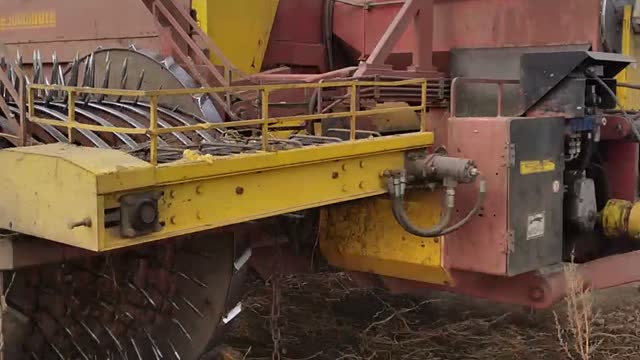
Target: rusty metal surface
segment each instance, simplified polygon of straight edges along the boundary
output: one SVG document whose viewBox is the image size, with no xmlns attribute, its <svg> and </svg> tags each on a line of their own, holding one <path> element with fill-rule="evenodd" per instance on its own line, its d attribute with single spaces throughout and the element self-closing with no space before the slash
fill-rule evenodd
<svg viewBox="0 0 640 360">
<path fill-rule="evenodd" d="M 507 228 L 508 215 L 507 200 L 507 190 L 509 122 L 500 118 L 451 118 L 449 122 L 448 145 L 449 155 L 457 157 L 474 159 L 487 183 L 487 196 L 481 214 L 458 231 L 446 236 L 444 243 L 444 264 L 445 268 L 482 272 L 492 274 L 505 275 L 507 267 L 508 237 Z M 475 201 L 477 190 L 472 186 L 462 186 L 458 189 L 456 201 L 456 217 L 460 218 L 469 212 Z"/>
<path fill-rule="evenodd" d="M 633 140 L 634 136 L 629 122 L 620 114 L 613 114 L 611 115 L 607 115 L 603 118 L 606 120 L 600 127 L 601 131 L 601 140 Z"/>
<path fill-rule="evenodd" d="M 451 117 L 449 121 L 449 139 L 447 147 L 451 156 L 474 159 L 487 183 L 487 198 L 480 214 L 461 229 L 445 237 L 444 256 L 446 268 L 479 272 L 497 275 L 512 275 L 560 261 L 561 253 L 561 226 L 558 211 L 562 207 L 557 202 L 562 183 L 559 173 L 563 166 L 559 157 L 562 152 L 562 124 L 556 119 L 549 120 L 497 118 L 461 118 Z M 520 161 L 550 159 L 554 163 L 552 172 L 538 173 L 521 177 Z M 458 217 L 468 212 L 475 200 L 476 191 L 473 187 L 463 186 L 459 189 L 456 201 Z M 536 235 L 536 241 L 529 241 L 527 220 L 538 213 L 546 214 L 545 226 L 541 236 Z M 537 148 L 537 143 L 528 143 L 526 136 L 513 137 L 519 127 L 530 126 L 528 121 L 538 121 L 537 130 L 529 132 L 547 146 Z M 532 198 L 532 194 L 539 194 Z"/>
<path fill-rule="evenodd" d="M 482 0 L 460 1 L 438 0 L 436 4 L 434 51 L 445 51 L 450 48 L 529 46 L 541 46 L 559 44 L 574 44 L 591 43 L 594 49 L 599 49 L 599 31 L 600 0 L 565 0 L 561 1 L 551 0 Z"/>
<path fill-rule="evenodd" d="M 591 44 L 595 50 L 600 48 L 599 38 L 600 0 L 567 0 L 563 1 L 547 0 L 473 0 L 461 1 L 439 0 L 435 2 L 434 17 L 434 52 L 448 51 L 453 48 L 508 47 L 515 46 L 543 46 L 565 44 Z M 336 36 L 344 41 L 359 54 L 370 54 L 399 9 L 399 5 L 381 6 L 368 10 L 344 4 L 337 3 L 335 7 L 334 28 Z M 408 30 L 393 51 L 397 54 L 407 54 L 412 52 L 415 42 L 413 31 Z"/>
<path fill-rule="evenodd" d="M 278 7 L 264 61 L 264 68 L 270 68 L 282 65 L 293 65 L 310 68 L 311 72 L 323 72 L 327 70 L 327 62 L 325 56 L 326 48 L 324 44 L 322 29 L 324 6 L 323 1 L 315 0 L 311 1 L 287 0 L 281 0 Z"/>
<path fill-rule="evenodd" d="M 482 298 L 502 303 L 522 305 L 534 308 L 547 308 L 560 299 L 564 292 L 562 288 L 552 288 L 555 284 L 548 283 L 535 272 L 523 274 L 515 277 L 507 277 L 462 271 L 451 271 L 452 283 L 448 285 L 439 285 L 422 283 L 408 280 L 393 278 L 382 278 L 385 287 L 391 292 L 397 294 L 413 294 L 421 296 L 427 296 L 435 290 L 451 292 L 478 298 Z"/>
<path fill-rule="evenodd" d="M 607 148 L 605 162 L 605 166 L 609 180 L 609 188 L 611 192 L 610 197 L 616 199 L 621 199 L 634 202 L 637 198 L 639 150 L 639 144 L 631 142 L 607 142 Z"/>
<path fill-rule="evenodd" d="M 63 62 L 70 61 L 77 51 L 82 51 L 77 46 L 95 49 L 97 45 L 115 45 L 114 43 L 126 45 L 130 43 L 148 42 L 157 35 L 155 24 L 149 11 L 141 1 L 116 0 L 107 1 L 91 0 L 76 2 L 37 0 L 30 1 L 14 0 L 5 0 L 0 5 L 0 35 L 3 41 L 9 45 L 9 51 L 15 50 L 17 44 L 27 45 L 25 52 L 36 46 L 48 55 L 50 51 L 57 51 L 59 57 Z"/>
<path fill-rule="evenodd" d="M 515 277 L 504 277 L 461 271 L 451 271 L 453 283 L 448 286 L 441 286 L 393 278 L 381 278 L 385 286 L 394 293 L 410 293 L 420 295 L 425 295 L 434 290 L 448 291 L 500 302 L 528 306 L 539 309 L 547 308 L 559 301 L 566 295 L 567 284 L 566 273 L 562 264 L 539 271 L 526 273 Z M 640 281 L 640 269 L 637 265 L 640 260 L 640 251 L 634 251 L 628 253 L 610 256 L 582 264 L 574 265 L 576 273 L 583 279 L 586 285 L 593 290 L 604 289 Z"/>
</svg>

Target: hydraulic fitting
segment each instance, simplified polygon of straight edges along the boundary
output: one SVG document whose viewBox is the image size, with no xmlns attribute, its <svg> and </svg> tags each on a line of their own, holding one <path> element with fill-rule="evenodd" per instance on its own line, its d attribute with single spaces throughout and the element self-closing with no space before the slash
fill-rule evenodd
<svg viewBox="0 0 640 360">
<path fill-rule="evenodd" d="M 486 185 L 484 180 L 480 181 L 477 200 L 472 210 L 461 220 L 457 224 L 450 225 L 455 203 L 456 188 L 459 183 L 469 183 L 474 182 L 480 173 L 472 160 L 456 158 L 438 155 L 431 155 L 423 157 L 408 156 L 405 169 L 385 172 L 388 191 L 391 197 L 393 214 L 397 222 L 408 232 L 416 236 L 427 237 L 441 236 L 457 230 L 469 221 L 480 209 L 484 201 L 486 193 Z M 445 188 L 443 196 L 444 209 L 439 223 L 431 228 L 423 229 L 416 227 L 411 221 L 405 210 L 404 197 L 408 185 L 417 186 L 438 182 Z"/>
<path fill-rule="evenodd" d="M 424 156 L 408 156 L 405 166 L 407 173 L 415 181 L 442 181 L 446 179 L 454 180 L 459 183 L 470 183 L 474 182 L 479 172 L 473 160 L 445 156 L 433 154 Z"/>
</svg>

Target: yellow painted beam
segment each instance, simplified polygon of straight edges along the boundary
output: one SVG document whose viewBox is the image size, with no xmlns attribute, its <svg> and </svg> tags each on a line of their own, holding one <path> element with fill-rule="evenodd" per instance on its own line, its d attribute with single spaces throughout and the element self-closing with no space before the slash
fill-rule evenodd
<svg viewBox="0 0 640 360">
<path fill-rule="evenodd" d="M 248 173 L 255 173 L 282 168 L 320 163 L 372 155 L 397 152 L 426 147 L 433 143 L 434 135 L 430 132 L 424 132 L 365 139 L 352 142 L 346 142 L 274 152 L 261 152 L 227 156 L 215 157 L 212 163 L 205 162 L 181 161 L 158 165 L 154 173 L 154 185 L 166 185 Z M 122 182 L 118 173 L 106 172 L 97 177 L 97 192 L 101 194 L 129 191 L 133 188 Z M 286 183 L 290 179 L 282 179 Z"/>
<path fill-rule="evenodd" d="M 433 141 L 433 133 L 415 133 L 282 151 L 215 157 L 210 162 L 185 160 L 158 166 L 154 166 L 120 151 L 80 147 L 66 144 L 55 144 L 18 148 L 0 151 L 0 167 L 12 170 L 0 172 L 0 227 L 31 235 L 96 251 L 103 251 L 177 236 L 301 210 L 383 194 L 386 190 L 380 176 L 384 170 L 404 168 L 404 153 L 408 150 L 428 147 Z M 158 232 L 135 238 L 121 238 L 118 227 L 105 228 L 105 210 L 119 207 L 119 199 L 124 195 L 151 190 L 163 193 L 159 203 L 159 217 L 164 225 Z"/>
</svg>

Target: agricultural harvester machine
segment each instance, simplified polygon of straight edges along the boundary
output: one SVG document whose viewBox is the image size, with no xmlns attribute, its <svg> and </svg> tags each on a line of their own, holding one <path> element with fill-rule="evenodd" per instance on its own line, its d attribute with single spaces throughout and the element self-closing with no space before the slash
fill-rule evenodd
<svg viewBox="0 0 640 360">
<path fill-rule="evenodd" d="M 306 270 L 319 253 L 331 265 L 351 272 L 360 283 L 416 295 L 439 289 L 537 308 L 549 307 L 565 294 L 564 262 L 573 262 L 589 288 L 600 289 L 640 280 L 640 206 L 638 202 L 639 133 L 634 53 L 636 16 L 633 1 L 593 0 L 192 0 L 87 0 L 83 1 L 5 0 L 0 3 L 0 133 L 0 268 L 3 272 L 3 348 L 7 359 L 198 359 L 241 310 L 242 279 L 250 267 L 277 284 L 277 273 Z"/>
</svg>

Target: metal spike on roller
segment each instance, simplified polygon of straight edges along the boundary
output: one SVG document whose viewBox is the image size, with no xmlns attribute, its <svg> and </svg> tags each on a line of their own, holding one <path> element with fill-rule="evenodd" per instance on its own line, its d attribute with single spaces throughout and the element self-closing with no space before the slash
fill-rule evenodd
<svg viewBox="0 0 640 360">
<path fill-rule="evenodd" d="M 171 58 L 164 58 L 155 53 L 140 51 L 132 47 L 128 49 L 99 49 L 83 57 L 77 56 L 63 69 L 56 54 L 52 55 L 50 67 L 43 64 L 41 52 L 37 50 L 33 51 L 32 76 L 26 78 L 27 84 L 46 84 L 138 90 L 156 90 L 166 88 L 196 87 L 197 83 Z M 149 107 L 148 98 L 82 94 L 76 98 L 76 122 L 109 127 L 149 128 Z M 207 96 L 182 95 L 161 97 L 158 124 L 160 128 L 192 125 L 209 122 L 221 122 L 222 118 Z M 190 133 L 171 133 L 160 136 L 160 162 L 174 161 L 182 156 L 182 151 L 175 151 L 180 147 L 191 147 L 212 144 L 207 148 L 215 154 L 228 154 L 240 151 L 237 146 L 225 146 L 225 142 L 219 141 L 221 130 L 207 131 L 198 130 Z M 87 146 L 128 150 L 134 155 L 147 158 L 149 137 L 145 135 L 111 134 L 84 130 L 73 130 L 75 144 Z M 36 115 L 55 120 L 66 121 L 68 108 L 68 92 L 37 90 L 34 107 Z M 68 142 L 66 130 L 48 125 L 36 125 L 32 132 L 35 140 L 41 143 Z M 22 55 L 18 53 L 14 66 L 8 66 L 14 85 L 18 86 L 14 68 L 23 68 Z M 18 119 L 18 106 L 11 105 L 10 109 Z M 7 129 L 19 128 L 15 124 Z M 1 88 L 0 93 L 7 94 Z"/>
</svg>

